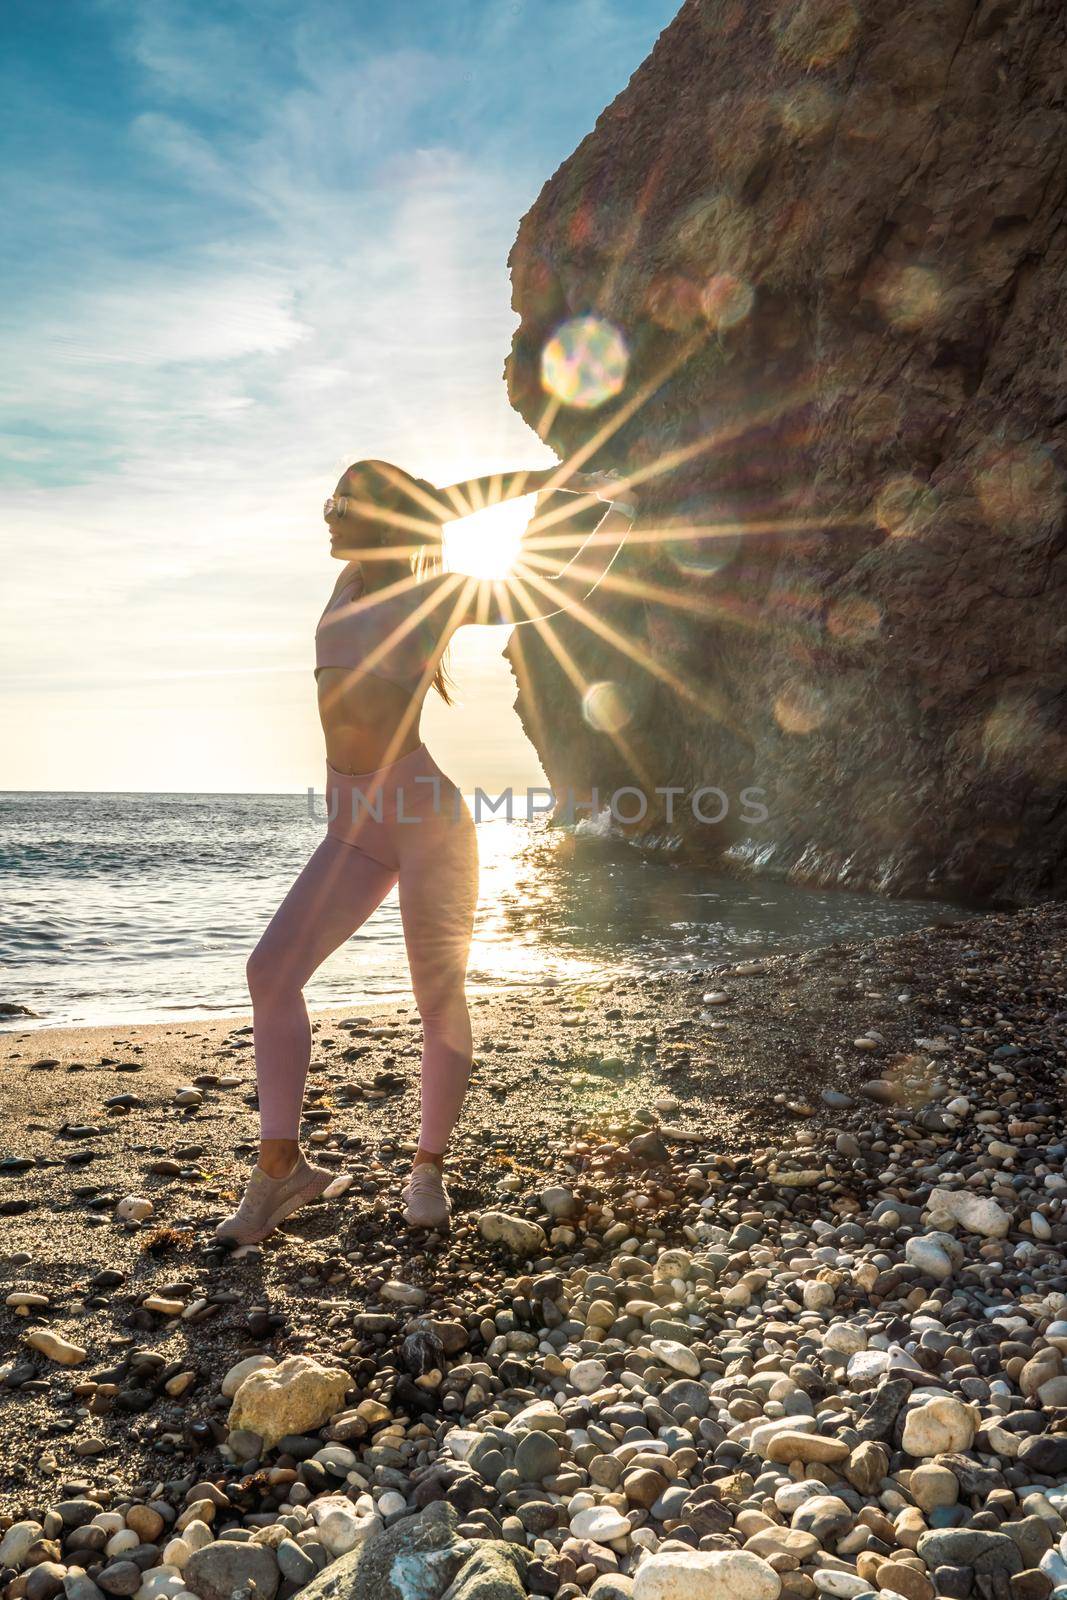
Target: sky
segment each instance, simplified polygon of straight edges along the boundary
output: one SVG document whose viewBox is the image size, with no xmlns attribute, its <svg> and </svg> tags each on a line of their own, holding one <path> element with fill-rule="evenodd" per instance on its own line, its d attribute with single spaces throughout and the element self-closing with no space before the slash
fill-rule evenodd
<svg viewBox="0 0 1067 1600">
<path fill-rule="evenodd" d="M 286 791 L 321 785 L 323 759 L 312 678 L 314 624 L 335 581 L 320 506 L 349 460 L 384 456 L 437 483 L 554 459 L 508 402 L 501 371 L 515 325 L 506 260 L 521 214 L 637 68 L 676 9 L 676 0 L 346 0 L 6 0 L 0 18 L 0 207 L 0 542 L 4 716 L 0 789 Z M 466 788 L 540 782 L 538 764 L 518 725 L 503 630 L 469 628 L 452 654 L 461 704 L 448 710 L 430 695 L 423 731 L 439 762 Z"/>
</svg>

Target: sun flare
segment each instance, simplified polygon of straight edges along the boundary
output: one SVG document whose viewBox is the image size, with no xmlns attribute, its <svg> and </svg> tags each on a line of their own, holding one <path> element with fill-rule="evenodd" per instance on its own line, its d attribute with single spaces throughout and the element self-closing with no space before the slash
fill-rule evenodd
<svg viewBox="0 0 1067 1600">
<path fill-rule="evenodd" d="M 536 497 L 531 494 L 488 507 L 444 524 L 442 531 L 445 565 L 448 570 L 479 578 L 503 578 L 509 575 L 518 557 L 523 530 L 534 513 Z"/>
</svg>

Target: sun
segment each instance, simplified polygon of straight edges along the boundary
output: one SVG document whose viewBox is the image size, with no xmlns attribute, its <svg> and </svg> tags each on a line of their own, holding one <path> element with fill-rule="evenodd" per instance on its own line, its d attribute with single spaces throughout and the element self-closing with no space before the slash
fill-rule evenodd
<svg viewBox="0 0 1067 1600">
<path fill-rule="evenodd" d="M 479 578 L 503 578 L 509 575 L 518 557 L 522 535 L 526 525 L 534 513 L 536 496 L 531 494 L 488 507 L 444 524 L 442 530 L 445 566 L 448 570 Z"/>
</svg>

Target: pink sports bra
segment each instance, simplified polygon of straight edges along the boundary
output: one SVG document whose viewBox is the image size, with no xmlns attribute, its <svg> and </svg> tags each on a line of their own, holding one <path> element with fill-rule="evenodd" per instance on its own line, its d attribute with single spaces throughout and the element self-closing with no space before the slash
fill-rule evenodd
<svg viewBox="0 0 1067 1600">
<path fill-rule="evenodd" d="M 353 669 L 365 668 L 366 674 L 396 683 L 412 694 L 428 683 L 430 663 L 442 655 L 446 641 L 442 638 L 440 612 L 435 607 L 413 624 L 410 618 L 426 602 L 426 585 L 409 586 L 396 594 L 364 595 L 363 577 L 358 575 L 333 598 L 322 613 L 315 632 L 316 672 L 325 667 Z"/>
</svg>

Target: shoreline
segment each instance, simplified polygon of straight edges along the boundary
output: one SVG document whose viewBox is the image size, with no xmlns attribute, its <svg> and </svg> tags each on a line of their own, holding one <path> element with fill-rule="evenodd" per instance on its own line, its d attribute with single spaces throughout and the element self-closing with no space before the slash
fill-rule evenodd
<svg viewBox="0 0 1067 1600">
<path fill-rule="evenodd" d="M 953 1365 L 906 1333 L 909 1317 L 954 1311 L 957 1344 L 972 1325 L 988 1340 L 1001 1291 L 1025 1326 L 997 1338 L 1041 1350 L 1057 1382 L 1064 1362 L 1043 1331 L 1067 1316 L 1063 1095 L 1067 1055 L 1067 905 L 1054 903 L 691 972 L 527 990 L 473 1001 L 476 1071 L 449 1165 L 455 1217 L 448 1241 L 407 1233 L 397 1207 L 416 1127 L 419 1024 L 412 1002 L 315 1012 L 305 1131 L 320 1159 L 354 1178 L 345 1195 L 301 1211 L 263 1246 L 231 1258 L 209 1245 L 210 1226 L 238 1190 L 254 1150 L 253 1075 L 247 1019 L 35 1029 L 0 1034 L 7 1129 L 0 1141 L 1 1278 L 0 1423 L 6 1442 L 0 1514 L 36 1518 L 72 1497 L 103 1507 L 164 1500 L 178 1518 L 194 1485 L 210 1481 L 231 1507 L 219 1521 L 282 1515 L 270 1474 L 342 1490 L 383 1540 L 420 1521 L 434 1484 L 460 1481 L 460 1531 L 522 1548 L 533 1593 L 578 1595 L 612 1572 L 622 1587 L 660 1549 L 749 1548 L 743 1517 L 695 1513 L 702 1487 L 753 1466 L 747 1436 L 732 1450 L 729 1429 L 776 1410 L 765 1386 L 740 1385 L 750 1398 L 711 1427 L 659 1419 L 653 1455 L 667 1445 L 686 1500 L 625 1498 L 619 1477 L 545 1423 L 564 1463 L 538 1480 L 480 1474 L 455 1452 L 471 1432 L 498 1431 L 525 1406 L 552 1401 L 572 1429 L 642 1393 L 647 1417 L 693 1364 L 710 1394 L 739 1349 L 792 1349 L 782 1377 L 809 1346 L 838 1409 L 824 1411 L 823 1495 L 840 1493 L 838 1436 L 851 1439 L 857 1391 L 821 1340 L 844 1318 L 850 1341 L 884 1326 L 928 1380 L 958 1394 Z M 318 1452 L 343 1442 L 343 1474 L 230 1437 L 220 1387 L 233 1364 L 252 1353 L 342 1362 L 351 1403 L 379 1422 L 307 1429 Z M 919 1220 L 943 1177 L 1009 1214 L 1004 1240 L 960 1229 L 948 1279 L 924 1275 L 906 1250 L 913 1235 L 953 1233 Z M 673 1332 L 658 1356 L 625 1310 L 626 1262 L 653 1263 L 679 1250 L 678 1279 L 649 1279 Z M 419 1389 L 403 1337 L 413 1318 L 449 1332 L 435 1387 Z M 967 1398 L 987 1431 L 969 1479 L 1003 1442 L 982 1362 Z M 1038 1439 L 1064 1438 L 1067 1393 L 1019 1405 Z M 534 1242 L 526 1255 L 484 1235 L 486 1212 L 504 1212 Z M 27 1336 L 49 1330 L 87 1352 L 69 1368 L 28 1347 Z M 908 1459 L 888 1429 L 884 1472 L 909 1506 Z M 796 1600 L 816 1595 L 805 1560 L 773 1568 Z M 843 1533 L 821 1532 L 821 1550 L 854 1575 L 858 1564 Z M 116 1219 L 116 1204 L 130 1194 L 150 1199 L 154 1213 L 139 1227 Z M 49 1561 L 106 1573 L 108 1555 L 78 1563 L 60 1535 Z M 605 1366 L 594 1391 L 583 1388 L 582 1360 Z M 1006 1492 L 1021 1469 L 1005 1454 L 997 1471 Z M 25 1593 L 26 1572 L 11 1568 L 12 1600 Z M 27 1600 L 51 1600 L 43 1577 Z M 607 1451 L 611 1421 L 592 1430 Z"/>
<path fill-rule="evenodd" d="M 89 1021 L 49 1021 L 46 1017 L 0 1019 L 0 1048 L 5 1039 L 15 1034 L 28 1038 L 48 1032 L 58 1035 L 84 1035 L 141 1028 L 192 1027 L 216 1022 L 251 1023 L 252 1015 L 249 1005 L 235 1005 L 212 1010 L 193 1010 L 168 1017 L 149 1012 L 142 1016 L 106 1018 Z M 412 997 L 409 987 L 392 994 L 365 997 L 320 1006 L 309 1003 L 307 1012 L 313 1020 L 347 1016 L 354 1013 L 370 1014 L 406 1003 Z M 551 980 L 543 984 L 502 985 L 487 992 L 468 987 L 468 997 L 475 998 L 486 992 L 505 998 L 527 991 L 566 986 L 567 980 Z"/>
</svg>

